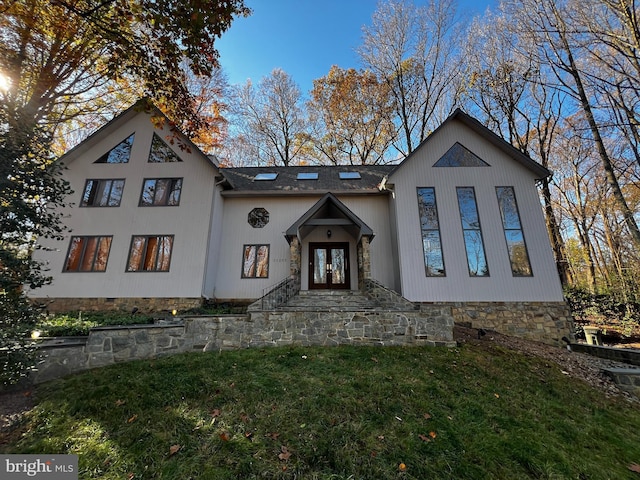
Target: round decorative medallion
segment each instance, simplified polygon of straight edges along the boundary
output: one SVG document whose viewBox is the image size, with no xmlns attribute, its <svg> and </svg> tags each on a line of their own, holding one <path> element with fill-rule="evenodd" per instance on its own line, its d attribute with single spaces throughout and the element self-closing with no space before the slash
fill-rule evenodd
<svg viewBox="0 0 640 480">
<path fill-rule="evenodd" d="M 269 221 L 269 213 L 266 209 L 262 208 L 254 208 L 249 212 L 248 217 L 248 223 L 254 228 L 261 228 L 265 226 Z"/>
</svg>

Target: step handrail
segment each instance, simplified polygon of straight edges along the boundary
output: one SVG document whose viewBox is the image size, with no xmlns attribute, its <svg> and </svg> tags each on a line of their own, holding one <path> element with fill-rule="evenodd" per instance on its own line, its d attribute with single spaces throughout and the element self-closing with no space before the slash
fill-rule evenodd
<svg viewBox="0 0 640 480">
<path fill-rule="evenodd" d="M 268 308 L 273 309 L 285 304 L 294 296 L 298 294 L 300 290 L 299 284 L 291 277 L 287 277 L 278 283 L 267 288 L 263 289 L 263 294 L 261 298 L 261 307 L 263 311 Z"/>
</svg>

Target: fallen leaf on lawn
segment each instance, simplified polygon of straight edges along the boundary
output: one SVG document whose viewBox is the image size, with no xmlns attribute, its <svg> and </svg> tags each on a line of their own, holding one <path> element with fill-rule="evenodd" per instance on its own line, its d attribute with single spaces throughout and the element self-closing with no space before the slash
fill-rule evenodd
<svg viewBox="0 0 640 480">
<path fill-rule="evenodd" d="M 137 420 L 138 416 L 139 415 L 135 414 L 134 415 L 130 417 L 127 421 L 127 423 L 132 423 Z"/>
<path fill-rule="evenodd" d="M 432 416 L 428 413 L 426 413 L 422 416 L 427 420 L 428 420 L 432 418 Z"/>
<path fill-rule="evenodd" d="M 447 416 L 447 417 L 451 422 L 453 419 L 453 417 L 451 416 Z"/>
<path fill-rule="evenodd" d="M 266 437 L 271 439 L 273 440 L 277 440 L 279 436 L 279 433 L 275 432 L 271 432 L 271 433 L 265 435 Z"/>
<path fill-rule="evenodd" d="M 494 394 L 494 395 L 496 398 L 500 398 L 500 395 L 497 393 Z"/>
<path fill-rule="evenodd" d="M 253 433 L 250 431 L 248 431 L 244 433 L 245 438 L 246 438 L 251 441 L 253 440 Z"/>
<path fill-rule="evenodd" d="M 127 478 L 129 480 L 133 480 L 135 476 L 135 474 L 133 473 L 128 473 Z"/>
<path fill-rule="evenodd" d="M 249 419 L 249 417 L 246 413 L 242 413 L 240 416 L 240 418 L 243 423 L 247 423 Z"/>
<path fill-rule="evenodd" d="M 406 466 L 404 463 L 400 463 L 398 467 L 400 471 L 405 471 L 407 467 Z"/>
<path fill-rule="evenodd" d="M 422 441 L 426 442 L 430 442 L 432 440 L 429 437 L 423 434 L 419 434 L 418 436 Z"/>
<path fill-rule="evenodd" d="M 371 360 L 376 363 L 378 363 L 378 359 L 375 357 L 371 357 Z"/>
<path fill-rule="evenodd" d="M 562 370 L 561 373 L 565 375 L 570 375 L 569 372 Z"/>
<path fill-rule="evenodd" d="M 121 406 L 127 403 L 126 402 L 126 401 L 119 399 L 117 401 L 116 399 L 115 405 L 117 406 Z"/>
<path fill-rule="evenodd" d="M 214 417 L 215 418 L 220 416 L 221 412 L 220 410 L 216 408 L 211 413 L 212 417 Z"/>
<path fill-rule="evenodd" d="M 432 430 L 429 434 L 430 437 L 434 439 L 437 437 L 437 433 L 433 431 Z"/>
<path fill-rule="evenodd" d="M 226 442 L 230 440 L 230 437 L 228 433 L 227 432 L 223 432 L 219 434 L 219 438 L 224 442 Z"/>
<path fill-rule="evenodd" d="M 175 454 L 181 449 L 181 445 L 175 444 L 177 445 L 172 445 L 169 450 L 169 456 L 173 456 Z"/>
<path fill-rule="evenodd" d="M 640 465 L 633 463 L 628 466 L 628 469 L 633 472 L 640 473 Z"/>
<path fill-rule="evenodd" d="M 285 461 L 288 460 L 291 455 L 291 454 L 290 450 L 289 452 L 286 446 L 282 446 L 281 448 L 281 452 L 278 454 L 278 458 L 281 460 Z"/>
</svg>

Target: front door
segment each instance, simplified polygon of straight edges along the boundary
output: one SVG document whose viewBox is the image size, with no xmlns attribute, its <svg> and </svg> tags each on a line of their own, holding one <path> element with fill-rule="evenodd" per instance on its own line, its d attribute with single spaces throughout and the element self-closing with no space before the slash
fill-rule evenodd
<svg viewBox="0 0 640 480">
<path fill-rule="evenodd" d="M 310 243 L 310 249 L 309 256 L 310 260 L 309 269 L 309 289 L 350 289 L 349 256 L 349 243 Z"/>
</svg>

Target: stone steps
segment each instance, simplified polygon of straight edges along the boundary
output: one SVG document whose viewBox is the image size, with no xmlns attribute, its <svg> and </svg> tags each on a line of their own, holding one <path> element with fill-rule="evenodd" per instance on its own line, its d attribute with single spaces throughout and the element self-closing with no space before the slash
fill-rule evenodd
<svg viewBox="0 0 640 480">
<path fill-rule="evenodd" d="M 286 305 L 280 306 L 277 310 L 286 311 L 327 311 L 331 312 L 340 311 L 374 311 L 383 308 L 380 304 L 358 291 L 345 290 L 339 291 L 329 291 L 320 290 L 316 291 L 302 291 L 297 295 L 288 300 Z"/>
</svg>

